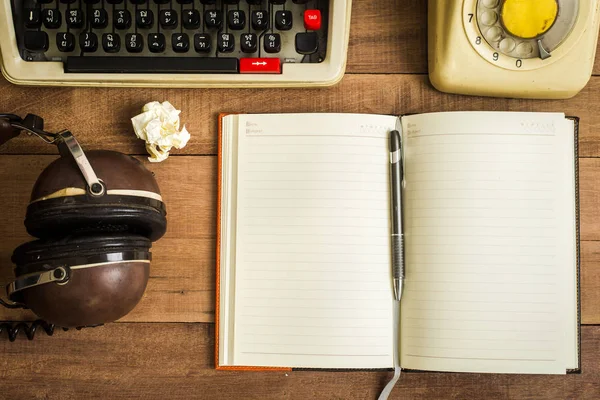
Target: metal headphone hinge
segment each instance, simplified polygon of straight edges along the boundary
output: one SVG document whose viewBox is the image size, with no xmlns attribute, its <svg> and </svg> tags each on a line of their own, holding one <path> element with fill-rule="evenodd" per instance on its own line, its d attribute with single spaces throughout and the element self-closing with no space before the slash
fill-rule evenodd
<svg viewBox="0 0 600 400">
<path fill-rule="evenodd" d="M 68 268 L 61 266 L 48 271 L 31 273 L 21 276 L 7 286 L 7 293 L 10 299 L 14 293 L 30 288 L 53 282 L 60 284 L 66 283 L 70 278 Z"/>
<path fill-rule="evenodd" d="M 68 151 L 73 157 L 87 184 L 91 195 L 96 196 L 101 196 L 105 194 L 106 190 L 104 183 L 98 178 L 83 150 L 71 132 L 65 131 L 58 134 L 61 142 L 65 144 Z"/>
<path fill-rule="evenodd" d="M 70 131 L 64 131 L 57 133 L 50 133 L 43 130 L 44 123 L 42 118 L 33 114 L 28 114 L 24 119 L 12 114 L 0 114 L 0 119 L 6 120 L 17 133 L 22 130 L 30 134 L 36 135 L 47 143 L 58 145 L 60 151 L 63 147 L 63 152 L 65 151 L 72 155 L 86 182 L 91 196 L 100 196 L 104 195 L 106 191 L 104 183 L 99 179 L 90 164 L 83 150 Z"/>
</svg>

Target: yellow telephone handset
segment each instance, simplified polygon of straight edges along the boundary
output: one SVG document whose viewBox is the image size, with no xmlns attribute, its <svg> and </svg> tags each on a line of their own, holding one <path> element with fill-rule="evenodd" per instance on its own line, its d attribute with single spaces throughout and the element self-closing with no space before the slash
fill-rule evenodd
<svg viewBox="0 0 600 400">
<path fill-rule="evenodd" d="M 589 81 L 594 63 L 600 20 L 600 3 L 596 0 L 429 0 L 429 73 L 431 82 L 437 89 L 445 92 L 475 95 L 526 98 L 569 98 L 577 94 Z"/>
</svg>

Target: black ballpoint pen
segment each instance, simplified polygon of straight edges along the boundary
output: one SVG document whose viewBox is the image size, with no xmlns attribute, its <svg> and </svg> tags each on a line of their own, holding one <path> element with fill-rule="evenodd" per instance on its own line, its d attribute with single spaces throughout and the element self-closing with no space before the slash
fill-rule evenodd
<svg viewBox="0 0 600 400">
<path fill-rule="evenodd" d="M 391 197 L 391 209 L 392 229 L 391 233 L 392 255 L 392 271 L 395 300 L 400 301 L 403 292 L 404 270 L 403 245 L 402 214 L 402 150 L 401 135 L 396 129 L 390 132 L 390 175 Z"/>
</svg>

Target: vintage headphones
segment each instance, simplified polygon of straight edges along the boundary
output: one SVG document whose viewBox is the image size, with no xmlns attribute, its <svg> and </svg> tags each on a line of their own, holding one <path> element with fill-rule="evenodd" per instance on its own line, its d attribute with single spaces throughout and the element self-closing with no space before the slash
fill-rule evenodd
<svg viewBox="0 0 600 400">
<path fill-rule="evenodd" d="M 24 131 L 58 147 L 60 158 L 53 162 L 41 173 L 32 189 L 31 199 L 26 212 L 25 225 L 27 232 L 38 239 L 20 246 L 12 252 L 15 280 L 7 286 L 8 301 L 0 300 L 1 305 L 11 308 L 28 308 L 47 322 L 24 327 L 31 339 L 37 325 L 42 325 L 49 335 L 54 325 L 65 328 L 95 326 L 115 321 L 130 312 L 140 301 L 148 281 L 152 242 L 162 237 L 166 230 L 166 210 L 155 177 L 136 159 L 118 152 L 100 150 L 84 151 L 70 132 L 49 133 L 43 130 L 43 121 L 39 116 L 29 114 L 23 119 L 13 114 L 0 114 L 0 146 Z M 0 328 L 6 328 L 12 341 L 20 327 L 3 323 Z"/>
</svg>

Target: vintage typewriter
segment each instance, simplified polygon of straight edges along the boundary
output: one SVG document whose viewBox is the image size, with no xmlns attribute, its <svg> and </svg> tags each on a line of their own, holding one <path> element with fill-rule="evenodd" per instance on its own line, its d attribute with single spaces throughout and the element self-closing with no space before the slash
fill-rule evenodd
<svg viewBox="0 0 600 400">
<path fill-rule="evenodd" d="M 351 0 L 5 0 L 0 7 L 0 46 L 3 75 L 15 84 L 37 85 L 192 87 L 326 86 L 338 82 L 344 74 L 349 33 Z"/>
</svg>

